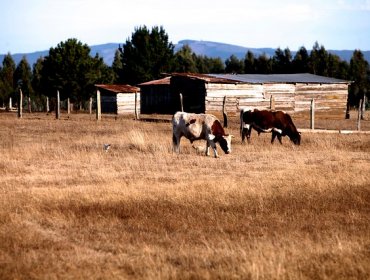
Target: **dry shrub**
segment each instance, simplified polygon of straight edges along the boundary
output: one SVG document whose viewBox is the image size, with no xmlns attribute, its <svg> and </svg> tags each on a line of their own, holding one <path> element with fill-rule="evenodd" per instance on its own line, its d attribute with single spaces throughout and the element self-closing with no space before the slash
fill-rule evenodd
<svg viewBox="0 0 370 280">
<path fill-rule="evenodd" d="M 127 133 L 128 143 L 128 149 L 133 150 L 135 150 L 141 152 L 146 152 L 150 153 L 161 152 L 167 153 L 169 148 L 168 149 L 168 145 L 163 144 L 161 141 L 162 136 L 154 134 L 153 132 L 150 136 L 149 134 L 145 132 L 140 130 L 132 130 Z"/>
</svg>

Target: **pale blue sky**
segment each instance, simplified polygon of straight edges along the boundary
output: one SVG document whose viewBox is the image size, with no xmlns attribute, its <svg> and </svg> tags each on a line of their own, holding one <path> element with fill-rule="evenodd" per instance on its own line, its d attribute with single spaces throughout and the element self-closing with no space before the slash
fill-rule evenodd
<svg viewBox="0 0 370 280">
<path fill-rule="evenodd" d="M 89 45 L 101 44 L 110 42 L 123 43 L 130 37 L 135 27 L 145 25 L 150 28 L 154 26 L 163 26 L 173 44 L 182 39 L 189 39 L 220 42 L 250 47 L 290 48 L 293 52 L 303 46 L 310 50 L 316 40 L 327 49 L 353 49 L 370 50 L 370 0 L 282 0 L 278 1 L 272 0 L 189 0 L 181 1 L 159 0 L 51 0 L 0 0 L 1 15 L 0 20 L 0 54 L 47 50 L 70 38 L 75 38 Z"/>
</svg>

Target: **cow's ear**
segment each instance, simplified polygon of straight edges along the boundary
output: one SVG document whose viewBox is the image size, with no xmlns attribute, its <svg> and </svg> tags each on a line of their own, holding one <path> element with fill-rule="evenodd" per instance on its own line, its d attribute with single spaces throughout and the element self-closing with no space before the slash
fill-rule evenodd
<svg viewBox="0 0 370 280">
<path fill-rule="evenodd" d="M 208 135 L 208 140 L 214 140 L 215 139 L 215 135 L 211 134 Z"/>
</svg>

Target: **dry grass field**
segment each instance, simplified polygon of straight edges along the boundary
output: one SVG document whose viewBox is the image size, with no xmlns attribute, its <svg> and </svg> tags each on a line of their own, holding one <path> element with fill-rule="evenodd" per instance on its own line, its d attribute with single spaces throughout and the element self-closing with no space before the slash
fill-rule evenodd
<svg viewBox="0 0 370 280">
<path fill-rule="evenodd" d="M 269 144 L 271 135 L 252 134 L 252 144 L 241 145 L 237 119 L 231 120 L 229 131 L 235 135 L 232 154 L 224 155 L 219 147 L 220 159 L 197 154 L 185 138 L 181 141 L 182 152 L 179 156 L 171 152 L 171 127 L 169 123 L 134 121 L 129 117 L 104 117 L 97 123 L 92 115 L 82 114 L 63 115 L 61 120 L 55 120 L 54 115 L 38 114 L 24 114 L 23 119 L 17 119 L 14 113 L 0 113 L 0 279 L 370 279 L 370 134 L 325 134 L 303 133 L 301 146 L 293 146 L 285 136 L 282 143 Z M 319 128 L 356 129 L 355 119 L 330 121 L 324 118 L 315 122 Z M 308 128 L 308 119 L 292 117 L 298 127 Z M 370 120 L 362 121 L 362 128 L 370 131 Z M 111 143 L 111 148 L 107 153 L 103 151 L 103 143 Z"/>
</svg>

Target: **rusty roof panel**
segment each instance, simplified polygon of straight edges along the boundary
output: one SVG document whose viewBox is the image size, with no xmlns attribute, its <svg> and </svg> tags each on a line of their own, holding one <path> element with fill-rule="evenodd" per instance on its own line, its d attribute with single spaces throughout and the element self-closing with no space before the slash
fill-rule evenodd
<svg viewBox="0 0 370 280">
<path fill-rule="evenodd" d="M 94 85 L 98 88 L 102 89 L 116 93 L 128 93 L 139 92 L 140 90 L 140 88 L 134 86 L 128 85 L 117 85 L 99 84 Z"/>
<path fill-rule="evenodd" d="M 190 73 L 173 73 L 170 75 L 174 76 L 187 77 L 187 78 L 204 80 L 205 82 L 210 83 L 232 83 L 230 84 L 240 83 L 240 81 L 235 80 L 224 77 L 218 77 L 215 75 L 208 74 Z"/>
<path fill-rule="evenodd" d="M 138 86 L 142 86 L 155 85 L 169 85 L 170 83 L 170 77 L 166 77 L 162 79 L 154 80 L 150 81 L 139 84 Z"/>
</svg>

